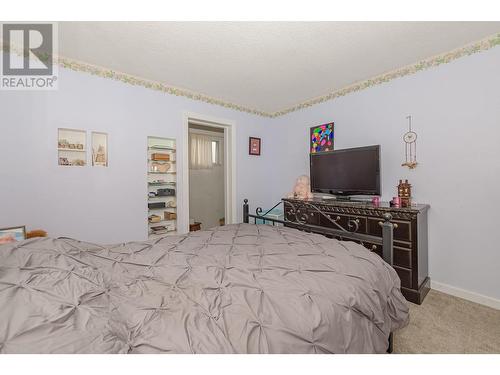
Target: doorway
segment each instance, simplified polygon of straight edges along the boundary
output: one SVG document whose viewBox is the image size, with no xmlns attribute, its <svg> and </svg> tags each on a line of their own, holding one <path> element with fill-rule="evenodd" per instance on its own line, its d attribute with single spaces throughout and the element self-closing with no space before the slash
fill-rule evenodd
<svg viewBox="0 0 500 375">
<path fill-rule="evenodd" d="M 234 201 L 235 197 L 235 185 L 233 179 L 235 175 L 234 154 L 234 127 L 230 121 L 204 118 L 197 116 L 185 116 L 185 132 L 183 158 L 184 171 L 183 176 L 183 199 L 184 213 L 182 222 L 179 229 L 185 232 L 192 230 L 206 229 L 234 222 L 236 206 Z"/>
</svg>

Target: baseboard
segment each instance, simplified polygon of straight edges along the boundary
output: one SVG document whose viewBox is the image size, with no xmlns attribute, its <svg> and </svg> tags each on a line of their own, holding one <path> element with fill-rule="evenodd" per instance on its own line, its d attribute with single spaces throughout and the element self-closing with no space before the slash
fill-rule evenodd
<svg viewBox="0 0 500 375">
<path fill-rule="evenodd" d="M 500 310 L 500 300 L 490 297 L 479 294 L 473 292 L 458 288 L 444 284 L 431 280 L 431 289 L 455 296 L 466 300 L 480 304 L 496 309 Z"/>
</svg>

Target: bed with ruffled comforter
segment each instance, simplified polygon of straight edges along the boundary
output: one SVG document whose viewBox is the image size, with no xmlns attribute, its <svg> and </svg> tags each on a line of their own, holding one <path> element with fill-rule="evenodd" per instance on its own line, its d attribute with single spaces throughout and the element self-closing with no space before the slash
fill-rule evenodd
<svg viewBox="0 0 500 375">
<path fill-rule="evenodd" d="M 40 238 L 0 246 L 0 353 L 384 353 L 387 349 L 389 333 L 407 324 L 408 308 L 400 290 L 400 281 L 395 271 L 378 256 L 355 243 L 339 241 L 289 228 L 247 224 L 237 224 L 150 241 L 103 246 L 65 238 Z"/>
</svg>

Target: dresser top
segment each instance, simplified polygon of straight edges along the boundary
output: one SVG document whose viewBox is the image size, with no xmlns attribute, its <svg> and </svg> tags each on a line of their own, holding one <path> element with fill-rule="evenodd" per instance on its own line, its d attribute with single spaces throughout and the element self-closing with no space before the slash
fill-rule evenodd
<svg viewBox="0 0 500 375">
<path fill-rule="evenodd" d="M 370 209 L 382 211 L 395 212 L 395 211 L 400 212 L 417 213 L 422 212 L 426 210 L 430 207 L 428 204 L 417 204 L 410 207 L 391 207 L 389 202 L 380 202 L 377 206 L 370 201 L 344 201 L 333 199 L 324 199 L 314 197 L 316 198 L 308 199 L 283 198 L 284 201 L 295 202 L 299 203 L 304 202 L 315 204 L 327 205 L 331 206 L 344 207 L 356 208 L 365 209 Z"/>
</svg>

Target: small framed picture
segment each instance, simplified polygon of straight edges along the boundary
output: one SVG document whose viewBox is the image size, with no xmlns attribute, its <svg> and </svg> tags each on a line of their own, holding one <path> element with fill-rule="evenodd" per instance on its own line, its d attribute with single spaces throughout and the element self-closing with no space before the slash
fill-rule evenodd
<svg viewBox="0 0 500 375">
<path fill-rule="evenodd" d="M 249 155 L 255 155 L 260 156 L 261 154 L 261 138 L 251 137 L 249 139 Z"/>
<path fill-rule="evenodd" d="M 25 226 L 18 226 L 20 227 L 16 227 L 6 228 L 0 229 L 0 245 L 8 243 L 16 242 L 21 241 L 26 239 L 26 231 Z"/>
</svg>

